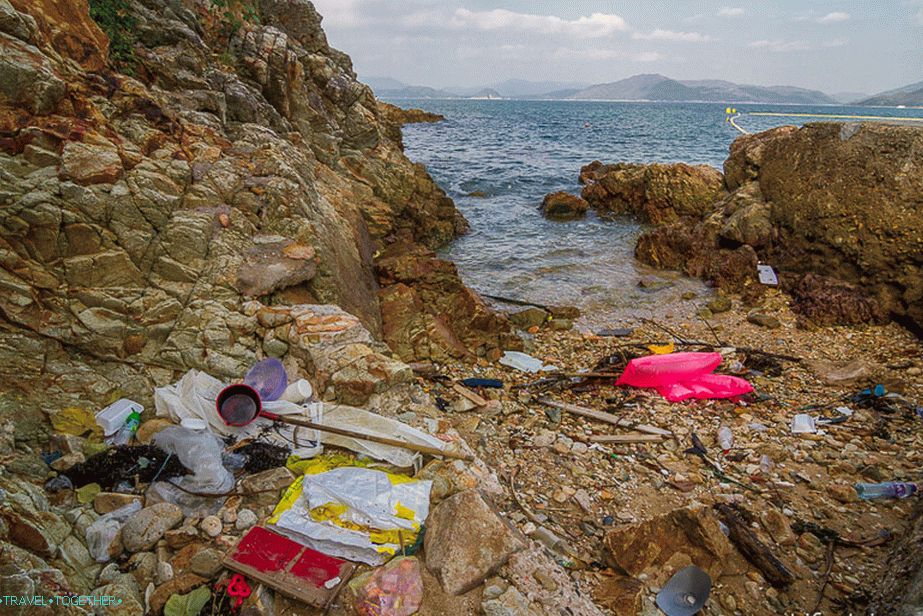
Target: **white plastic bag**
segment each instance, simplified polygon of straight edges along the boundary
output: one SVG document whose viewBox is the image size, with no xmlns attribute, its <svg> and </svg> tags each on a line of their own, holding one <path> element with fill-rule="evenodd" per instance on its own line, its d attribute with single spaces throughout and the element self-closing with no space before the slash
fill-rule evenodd
<svg viewBox="0 0 923 616">
<path fill-rule="evenodd" d="M 215 513 L 221 506 L 226 495 L 235 485 L 234 475 L 222 465 L 222 454 L 224 446 L 221 440 L 206 430 L 190 430 L 181 426 L 171 426 L 156 434 L 152 441 L 155 446 L 177 457 L 186 468 L 193 469 L 194 473 L 168 482 L 154 482 L 146 495 L 153 502 L 167 501 L 178 505 L 186 516 L 201 517 Z M 209 497 L 189 492 L 220 495 L 220 497 Z"/>
<path fill-rule="evenodd" d="M 270 520 L 278 530 L 309 547 L 327 554 L 373 565 L 380 565 L 400 550 L 402 545 L 412 544 L 428 515 L 431 481 L 414 479 L 368 468 L 341 467 L 317 474 L 306 474 L 290 487 L 276 513 Z M 301 494 L 294 498 L 294 492 L 299 490 Z M 285 509 L 286 502 L 292 503 Z"/>
<path fill-rule="evenodd" d="M 332 427 L 338 427 L 368 434 L 393 438 L 416 444 L 442 449 L 446 446 L 445 442 L 435 437 L 396 420 L 353 407 L 335 404 L 326 406 L 321 423 Z M 383 460 L 403 469 L 412 467 L 419 454 L 402 448 L 338 435 L 322 433 L 323 443 L 346 448 L 379 460 Z"/>
<path fill-rule="evenodd" d="M 98 562 L 106 562 L 110 560 L 109 548 L 124 523 L 134 514 L 143 509 L 139 500 L 133 502 L 100 517 L 91 524 L 86 531 L 86 540 L 89 553 Z"/>
<path fill-rule="evenodd" d="M 531 373 L 535 373 L 543 371 L 552 371 L 557 370 L 557 367 L 545 364 L 540 360 L 524 353 L 513 351 L 506 351 L 499 361 L 500 364 L 525 372 Z"/>
</svg>

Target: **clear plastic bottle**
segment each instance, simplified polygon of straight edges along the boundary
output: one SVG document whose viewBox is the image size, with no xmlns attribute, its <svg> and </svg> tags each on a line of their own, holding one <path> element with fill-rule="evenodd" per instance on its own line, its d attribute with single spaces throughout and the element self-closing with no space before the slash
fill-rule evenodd
<svg viewBox="0 0 923 616">
<path fill-rule="evenodd" d="M 907 498 L 918 492 L 918 487 L 915 483 L 901 482 L 894 481 L 874 484 L 868 483 L 856 483 L 854 486 L 860 498 L 867 500 L 890 498 Z"/>
<path fill-rule="evenodd" d="M 732 431 L 726 426 L 722 426 L 718 432 L 718 441 L 719 445 L 723 451 L 728 451 L 733 448 L 734 440 Z"/>
<path fill-rule="evenodd" d="M 115 434 L 112 438 L 111 444 L 117 446 L 124 445 L 130 442 L 140 424 L 140 414 L 136 412 L 132 412 L 128 417 L 123 425 Z"/>
</svg>

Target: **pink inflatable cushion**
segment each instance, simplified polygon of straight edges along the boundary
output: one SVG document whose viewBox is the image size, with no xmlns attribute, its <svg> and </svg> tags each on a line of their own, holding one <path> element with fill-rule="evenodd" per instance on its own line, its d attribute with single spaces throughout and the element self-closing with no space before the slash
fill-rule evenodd
<svg viewBox="0 0 923 616">
<path fill-rule="evenodd" d="M 685 352 L 660 355 L 654 355 L 632 359 L 615 384 L 645 388 L 652 388 L 696 379 L 695 377 L 711 373 L 722 362 L 722 356 L 718 353 Z"/>
<path fill-rule="evenodd" d="M 657 387 L 657 391 L 670 402 L 679 402 L 690 398 L 701 399 L 713 399 L 737 397 L 753 391 L 752 385 L 747 381 L 741 378 L 727 375 L 715 374 L 707 374 L 696 377 L 692 380 Z"/>
</svg>

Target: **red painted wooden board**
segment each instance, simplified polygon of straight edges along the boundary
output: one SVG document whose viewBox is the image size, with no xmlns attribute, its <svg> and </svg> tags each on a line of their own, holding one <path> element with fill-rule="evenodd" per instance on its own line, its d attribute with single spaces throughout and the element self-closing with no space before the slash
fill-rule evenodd
<svg viewBox="0 0 923 616">
<path fill-rule="evenodd" d="M 228 568 L 255 579 L 289 596 L 319 608 L 325 608 L 351 576 L 355 568 L 353 563 L 326 555 L 306 547 L 282 535 L 259 526 L 251 529 L 240 541 L 234 550 L 224 557 L 224 565 Z M 326 584 L 337 577 L 341 578 L 330 588 L 326 588 Z"/>
</svg>

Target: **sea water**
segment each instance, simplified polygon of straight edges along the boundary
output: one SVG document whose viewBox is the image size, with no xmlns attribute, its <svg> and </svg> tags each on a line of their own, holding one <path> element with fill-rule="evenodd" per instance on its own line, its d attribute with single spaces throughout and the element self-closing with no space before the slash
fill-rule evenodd
<svg viewBox="0 0 923 616">
<path fill-rule="evenodd" d="M 445 122 L 407 125 L 403 133 L 408 158 L 424 164 L 471 224 L 471 231 L 444 248 L 441 255 L 456 263 L 465 282 L 479 292 L 550 304 L 577 305 L 588 315 L 584 322 L 594 324 L 629 322 L 640 316 L 693 311 L 707 300 L 710 292 L 701 282 L 647 268 L 633 258 L 634 245 L 643 228 L 632 216 L 598 216 L 591 211 L 584 220 L 562 222 L 545 219 L 538 210 L 545 194 L 562 189 L 579 195 L 579 168 L 597 159 L 606 162 L 682 162 L 723 167 L 731 142 L 741 134 L 726 121 L 726 105 L 703 103 L 653 103 L 588 101 L 428 100 L 391 100 L 402 107 L 418 107 L 447 116 Z M 920 115 L 919 111 L 824 106 L 736 105 L 738 112 L 762 111 L 792 113 Z M 785 124 L 799 124 L 810 119 L 744 116 L 736 121 L 751 133 Z M 663 276 L 666 284 L 639 286 L 642 277 Z"/>
</svg>

